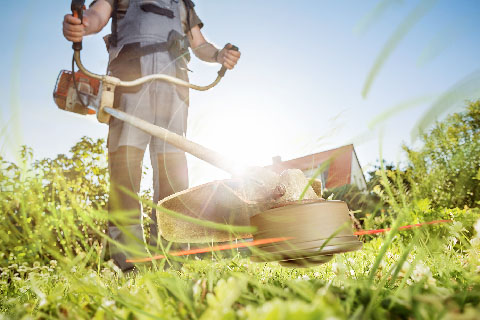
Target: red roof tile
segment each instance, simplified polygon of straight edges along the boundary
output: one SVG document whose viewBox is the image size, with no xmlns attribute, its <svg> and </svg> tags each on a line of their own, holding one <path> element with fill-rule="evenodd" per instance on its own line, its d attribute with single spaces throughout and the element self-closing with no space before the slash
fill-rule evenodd
<svg viewBox="0 0 480 320">
<path fill-rule="evenodd" d="M 330 161 L 326 185 L 325 188 L 332 188 L 345 185 L 350 184 L 351 166 L 353 151 L 353 145 L 347 145 L 335 149 L 329 150 L 295 159 L 279 162 L 278 162 L 266 167 L 276 172 L 280 173 L 287 169 L 291 169 L 296 168 L 305 171 L 318 168 L 323 163 L 326 161 Z"/>
</svg>

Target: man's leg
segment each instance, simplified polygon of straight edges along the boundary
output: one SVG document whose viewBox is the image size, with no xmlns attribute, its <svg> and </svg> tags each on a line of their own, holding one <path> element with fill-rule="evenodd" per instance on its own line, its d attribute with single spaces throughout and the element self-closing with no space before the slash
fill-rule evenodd
<svg viewBox="0 0 480 320">
<path fill-rule="evenodd" d="M 109 213 L 109 234 L 112 239 L 125 247 L 122 247 L 114 243 L 110 243 L 110 250 L 111 256 L 119 267 L 124 271 L 132 270 L 134 265 L 125 261 L 130 257 L 137 257 L 139 253 L 144 251 L 143 246 L 143 233 L 141 223 L 141 206 L 135 195 L 139 193 L 142 170 L 142 162 L 144 154 L 144 150 L 129 146 L 120 146 L 115 152 L 109 153 L 110 185 L 109 203 L 108 207 Z"/>
<path fill-rule="evenodd" d="M 180 152 L 162 153 L 154 153 L 151 147 L 151 156 L 154 178 L 154 203 L 157 203 L 161 200 L 173 194 L 188 188 L 188 168 L 185 153 Z M 152 212 L 152 218 L 153 222 L 151 226 L 151 244 L 156 246 L 156 241 L 158 237 L 158 232 L 156 211 L 155 208 Z"/>
</svg>

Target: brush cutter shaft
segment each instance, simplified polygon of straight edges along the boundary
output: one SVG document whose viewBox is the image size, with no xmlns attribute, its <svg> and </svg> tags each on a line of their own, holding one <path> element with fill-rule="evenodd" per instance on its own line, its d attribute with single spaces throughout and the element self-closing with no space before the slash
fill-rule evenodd
<svg viewBox="0 0 480 320">
<path fill-rule="evenodd" d="M 138 118 L 116 109 L 106 107 L 102 110 L 110 115 L 129 124 L 165 141 L 166 142 L 182 150 L 227 172 L 234 174 L 234 167 L 231 161 L 215 151 L 187 139 L 179 135 L 161 127 L 152 124 L 144 120 Z"/>
<path fill-rule="evenodd" d="M 79 69 L 88 77 L 102 81 L 103 85 L 102 99 L 100 101 L 100 105 L 95 109 L 100 122 L 108 122 L 108 117 L 112 116 L 163 140 L 172 145 L 233 175 L 236 175 L 236 167 L 234 163 L 220 154 L 210 149 L 188 140 L 182 136 L 121 111 L 112 108 L 113 100 L 113 93 L 116 87 L 132 87 L 140 85 L 150 81 L 159 80 L 164 81 L 185 87 L 200 91 L 205 91 L 217 85 L 226 72 L 226 68 L 222 66 L 216 79 L 210 84 L 206 86 L 201 86 L 193 85 L 186 81 L 164 74 L 158 74 L 150 75 L 131 81 L 123 81 L 112 76 L 95 74 L 87 70 L 81 62 L 80 50 L 74 50 L 74 59 Z M 234 45 L 233 50 L 239 50 Z"/>
</svg>

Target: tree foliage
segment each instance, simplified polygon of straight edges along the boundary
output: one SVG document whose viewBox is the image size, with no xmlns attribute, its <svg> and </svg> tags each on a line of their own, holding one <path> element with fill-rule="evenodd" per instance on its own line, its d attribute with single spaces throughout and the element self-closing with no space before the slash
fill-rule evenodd
<svg viewBox="0 0 480 320">
<path fill-rule="evenodd" d="M 58 202 L 61 192 L 76 196 L 75 202 L 93 206 L 98 209 L 105 208 L 107 200 L 109 184 L 108 179 L 108 168 L 106 154 L 106 147 L 103 139 L 99 139 L 95 141 L 87 137 L 82 137 L 80 141 L 73 146 L 70 150 L 70 156 L 62 154 L 53 159 L 47 158 L 34 163 L 33 168 L 42 178 L 44 186 L 45 196 L 47 201 Z M 67 204 L 72 200 L 66 198 Z M 57 179 L 60 175 L 63 179 Z"/>
<path fill-rule="evenodd" d="M 428 198 L 433 206 L 450 208 L 467 206 L 474 207 L 480 205 L 480 101 L 468 104 L 466 111 L 452 114 L 442 121 L 437 122 L 432 130 L 422 136 L 423 146 L 417 150 L 404 146 L 404 149 L 407 153 L 409 162 L 408 175 L 411 182 L 412 195 L 418 199 Z"/>
<path fill-rule="evenodd" d="M 383 203 L 377 195 L 370 191 L 363 191 L 359 189 L 356 185 L 346 185 L 339 187 L 325 190 L 323 194 L 324 198 L 328 198 L 337 200 L 341 200 L 346 202 L 350 210 L 356 211 L 355 217 L 359 218 L 363 218 L 366 214 L 370 214 L 374 213 L 378 211 L 383 207 Z"/>
<path fill-rule="evenodd" d="M 20 156 L 20 162 L 16 164 L 7 161 L 0 157 L 0 221 L 3 230 L 0 234 L 0 266 L 10 263 L 35 260 L 40 261 L 47 261 L 52 258 L 71 257 L 89 250 L 94 244 L 98 245 L 102 241 L 98 231 L 105 230 L 106 220 L 105 207 L 108 195 L 108 185 L 107 165 L 104 141 L 85 137 L 70 149 L 69 155 L 59 155 L 53 159 L 45 159 L 33 162 L 33 151 L 23 146 Z"/>
</svg>

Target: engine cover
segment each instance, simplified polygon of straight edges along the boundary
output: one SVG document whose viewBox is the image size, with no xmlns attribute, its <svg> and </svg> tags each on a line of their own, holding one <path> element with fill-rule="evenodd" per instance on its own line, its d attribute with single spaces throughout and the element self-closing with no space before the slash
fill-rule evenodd
<svg viewBox="0 0 480 320">
<path fill-rule="evenodd" d="M 88 105 L 87 99 L 80 100 L 80 98 L 74 85 L 73 76 L 72 72 L 67 70 L 63 70 L 59 73 L 53 93 L 54 100 L 59 109 L 84 115 L 89 114 L 95 114 L 95 111 L 84 107 L 81 101 L 83 101 L 86 106 Z M 80 71 L 74 73 L 76 83 L 78 87 L 78 91 L 83 95 L 87 97 L 94 97 L 98 95 L 100 85 L 100 81 L 87 76 Z"/>
</svg>

